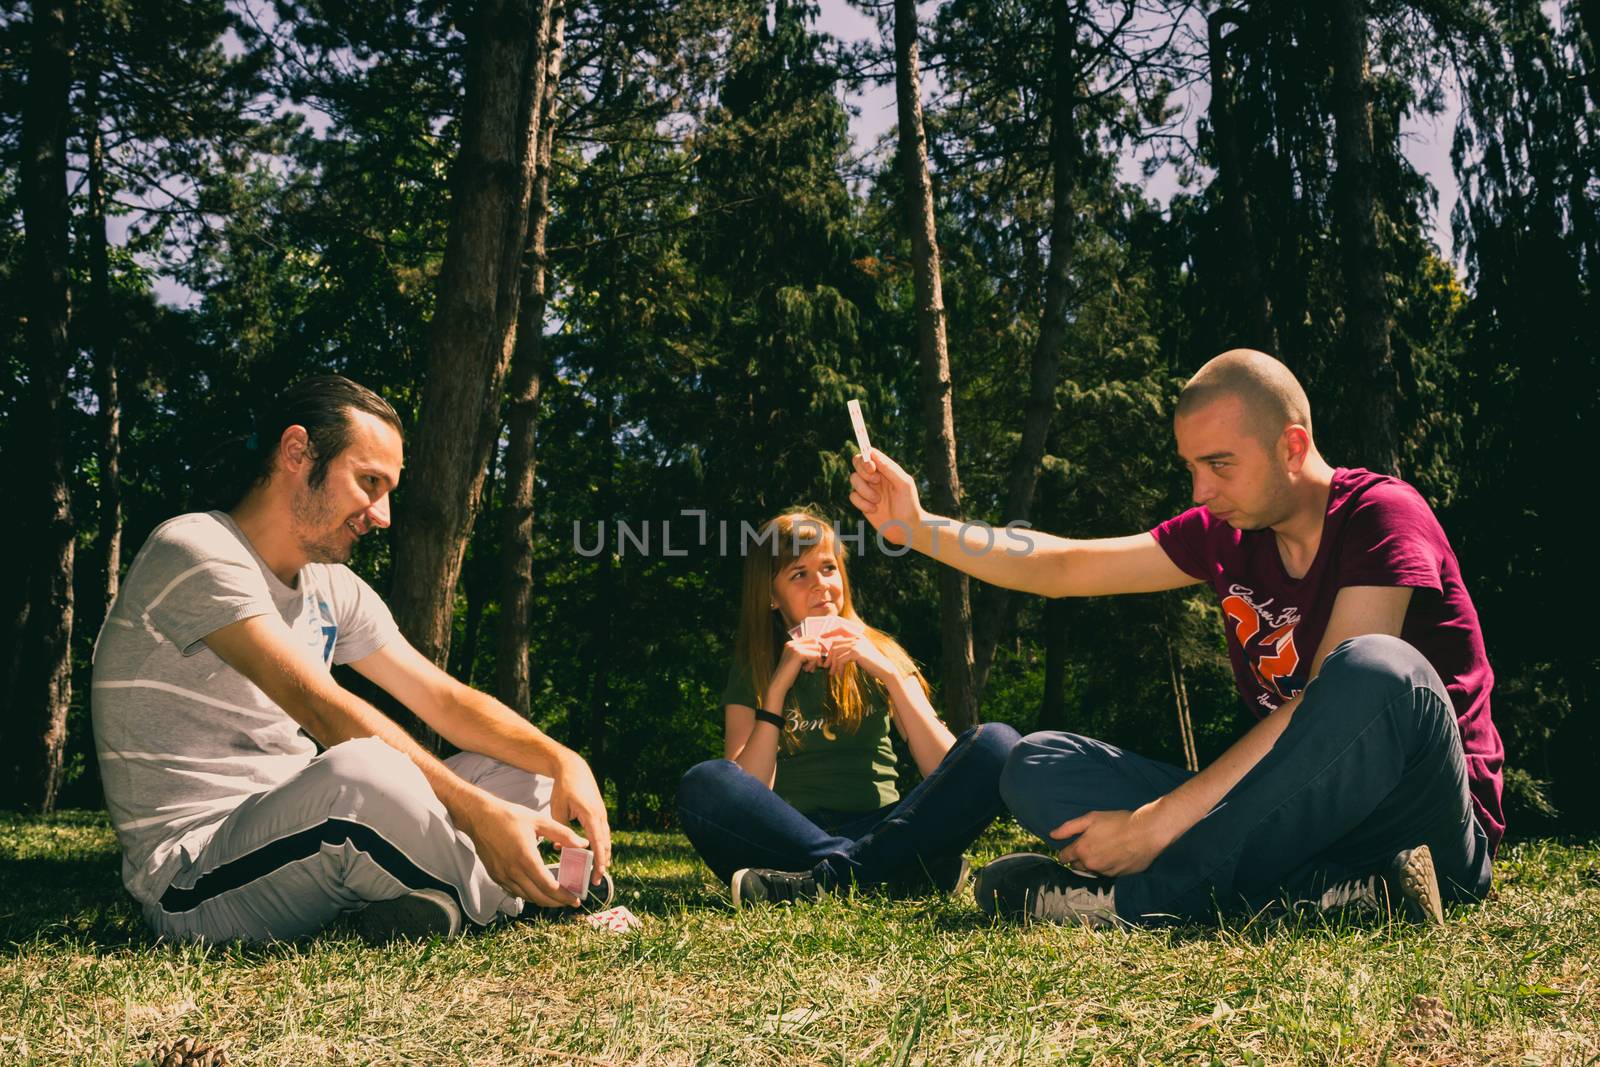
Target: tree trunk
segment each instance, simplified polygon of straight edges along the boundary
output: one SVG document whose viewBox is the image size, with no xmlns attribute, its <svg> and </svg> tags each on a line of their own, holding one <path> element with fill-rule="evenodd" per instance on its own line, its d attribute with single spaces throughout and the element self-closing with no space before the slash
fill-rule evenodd
<svg viewBox="0 0 1600 1067">
<path fill-rule="evenodd" d="M 532 702 L 529 645 L 533 591 L 533 532 L 537 421 L 544 359 L 542 346 L 548 279 L 546 236 L 550 215 L 549 181 L 553 155 L 554 117 L 564 45 L 565 10 L 561 0 L 552 0 L 549 16 L 549 53 L 542 84 L 539 133 L 526 262 L 511 372 L 512 381 L 509 393 L 509 440 L 506 457 L 506 481 L 502 513 L 501 578 L 501 612 L 499 617 L 496 692 L 502 702 L 522 714 L 530 715 Z"/>
<path fill-rule="evenodd" d="M 461 583 L 466 601 L 466 613 L 463 622 L 463 640 L 459 651 L 452 649 L 453 675 L 468 685 L 474 685 L 474 672 L 479 649 L 483 615 L 488 601 L 492 594 L 497 568 L 494 559 L 480 543 L 464 566 Z M 491 451 L 483 494 L 485 510 L 492 509 L 498 475 L 497 453 Z"/>
<path fill-rule="evenodd" d="M 1581 38 L 1586 47 L 1586 52 L 1580 49 L 1580 57 L 1585 63 L 1584 80 L 1595 109 L 1600 110 L 1600 0 L 1578 0 L 1577 7 Z"/>
<path fill-rule="evenodd" d="M 538 124 L 536 80 L 544 65 L 544 0 L 484 0 L 467 26 L 466 96 L 460 149 L 452 171 L 452 208 L 436 308 L 428 334 L 425 378 L 413 438 L 412 461 L 396 525 L 395 560 L 390 599 L 398 625 L 419 651 L 442 666 L 448 659 L 455 592 L 465 547 L 478 508 L 489 452 L 499 431 L 502 389 L 517 320 L 520 262 L 524 247 Z"/>
<path fill-rule="evenodd" d="M 1040 328 L 1031 356 L 1030 386 L 1019 447 L 1012 461 L 1003 517 L 1008 522 L 1029 519 L 1051 424 L 1057 408 L 1056 391 L 1060 376 L 1061 352 L 1067 329 L 1067 307 L 1072 287 L 1069 266 L 1074 246 L 1075 215 L 1073 194 L 1080 140 L 1075 115 L 1078 76 L 1075 25 L 1065 4 L 1057 4 L 1053 21 L 1055 79 L 1050 133 L 1053 207 L 1050 232 L 1050 250 Z M 974 631 L 974 701 L 981 702 L 997 645 L 1009 625 L 1018 599 L 1012 591 L 996 587 L 981 587 Z"/>
<path fill-rule="evenodd" d="M 75 533 L 66 450 L 67 378 L 72 356 L 68 333 L 70 302 L 68 282 L 69 224 L 66 147 L 69 111 L 72 5 L 62 0 L 44 0 L 32 6 L 31 45 L 22 133 L 21 197 L 24 231 L 24 260 L 20 283 L 25 288 L 28 400 L 18 417 L 19 438 L 27 444 L 27 463 L 17 464 L 16 531 L 24 546 L 14 577 L 24 588 L 12 617 L 3 714 L 4 792 L 11 805 L 45 811 L 53 809 L 62 779 L 67 718 L 71 700 L 71 648 Z"/>
<path fill-rule="evenodd" d="M 603 791 L 606 774 L 606 734 L 611 660 L 613 655 L 612 616 L 616 594 L 616 557 L 610 548 L 604 548 L 597 562 L 595 594 L 591 602 L 590 661 L 593 665 L 586 728 L 588 746 L 587 759 L 597 782 Z M 616 401 L 611 389 L 602 388 L 598 395 L 600 410 L 600 440 L 598 445 L 604 458 L 596 499 L 598 515 L 615 529 L 618 518 L 615 495 L 615 475 L 618 458 L 616 452 L 614 410 Z"/>
<path fill-rule="evenodd" d="M 895 40 L 900 161 L 903 171 L 914 262 L 914 284 L 925 433 L 934 510 L 946 515 L 960 515 L 961 493 L 957 467 L 951 383 L 939 256 L 921 98 L 915 0 L 895 0 Z M 971 605 L 967 577 L 952 566 L 939 567 L 943 695 L 947 722 L 958 733 L 977 721 Z"/>
<path fill-rule="evenodd" d="M 88 169 L 91 305 L 94 309 L 91 326 L 91 344 L 95 369 L 101 440 L 99 471 L 99 526 L 97 538 L 103 583 L 103 602 L 99 619 L 103 619 L 118 594 L 120 569 L 122 530 L 120 471 L 120 403 L 115 331 L 113 324 L 109 277 L 109 245 L 107 229 L 104 159 L 99 107 L 101 71 L 95 71 L 89 81 L 86 94 L 88 130 Z"/>
<path fill-rule="evenodd" d="M 1240 340 L 1246 345 L 1277 355 L 1279 343 L 1270 296 L 1266 287 L 1257 244 L 1243 152 L 1235 119 L 1232 80 L 1226 52 L 1230 39 L 1223 36 L 1227 25 L 1242 26 L 1248 16 L 1238 8 L 1224 7 L 1208 17 L 1211 90 L 1209 114 L 1216 144 L 1218 173 L 1223 192 L 1222 219 L 1234 236 L 1227 246 L 1233 266 L 1234 300 L 1243 312 L 1248 331 Z"/>
<path fill-rule="evenodd" d="M 1068 726 L 1065 699 L 1065 691 L 1069 622 L 1072 604 L 1064 598 L 1046 599 L 1043 612 L 1045 671 L 1042 699 L 1036 726 L 1040 730 L 1062 730 Z"/>
<path fill-rule="evenodd" d="M 1164 627 L 1163 636 L 1168 662 L 1170 684 L 1174 699 L 1186 769 L 1197 773 L 1199 767 L 1191 715 L 1182 661 Z"/>
<path fill-rule="evenodd" d="M 1265 239 L 1272 250 L 1272 269 L 1264 281 L 1274 295 L 1274 321 L 1278 328 L 1280 350 L 1274 354 L 1304 381 L 1314 379 L 1320 371 L 1321 353 L 1311 351 L 1306 339 L 1311 283 L 1301 236 L 1310 230 L 1309 212 L 1303 202 L 1301 186 L 1292 155 L 1293 123 L 1286 109 L 1277 108 L 1269 116 L 1275 148 L 1263 167 L 1269 174 L 1273 190 L 1272 198 L 1281 207 L 1281 214 L 1268 218 Z M 1291 91 L 1286 83 L 1300 75 L 1283 64 L 1273 64 L 1268 74 L 1273 96 L 1282 99 Z"/>
<path fill-rule="evenodd" d="M 1378 211 L 1365 9 L 1360 0 L 1338 0 L 1330 6 L 1334 69 L 1334 110 L 1337 168 L 1335 179 L 1335 215 L 1339 232 L 1345 287 L 1345 348 L 1349 359 L 1345 414 L 1353 429 L 1357 462 L 1383 473 L 1398 473 L 1398 406 L 1399 384 L 1390 345 L 1391 317 L 1378 238 Z"/>
</svg>

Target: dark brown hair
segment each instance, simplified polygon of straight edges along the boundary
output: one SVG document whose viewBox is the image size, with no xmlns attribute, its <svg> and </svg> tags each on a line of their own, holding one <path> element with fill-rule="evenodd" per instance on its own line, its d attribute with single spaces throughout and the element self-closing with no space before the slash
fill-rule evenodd
<svg viewBox="0 0 1600 1067">
<path fill-rule="evenodd" d="M 273 398 L 256 414 L 253 432 L 226 443 L 222 462 L 214 464 L 218 502 L 228 507 L 236 506 L 249 492 L 271 478 L 279 441 L 290 426 L 302 426 L 307 432 L 309 453 L 313 462 L 308 482 L 314 489 L 325 481 L 330 463 L 351 443 L 353 429 L 350 411 L 366 412 L 388 423 L 403 437 L 403 423 L 393 406 L 377 393 L 339 374 L 324 374 L 301 379 Z"/>
</svg>

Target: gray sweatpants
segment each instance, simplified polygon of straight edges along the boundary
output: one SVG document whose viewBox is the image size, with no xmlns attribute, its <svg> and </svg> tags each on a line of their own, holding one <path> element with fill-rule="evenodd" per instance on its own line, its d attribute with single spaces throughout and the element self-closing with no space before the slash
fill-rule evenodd
<svg viewBox="0 0 1600 1067">
<path fill-rule="evenodd" d="M 468 837 L 456 828 L 420 770 L 408 757 L 375 737 L 342 742 L 321 754 L 296 775 L 271 790 L 249 797 L 222 821 L 213 835 L 187 860 L 157 903 L 145 906 L 145 917 L 158 934 L 175 939 L 208 941 L 288 939 L 317 931 L 341 914 L 418 889 L 431 888 L 449 893 L 472 923 L 487 924 L 499 914 L 518 915 L 522 904 L 491 880 Z M 445 762 L 456 775 L 504 799 L 547 813 L 553 781 L 475 753 L 460 753 Z"/>
</svg>

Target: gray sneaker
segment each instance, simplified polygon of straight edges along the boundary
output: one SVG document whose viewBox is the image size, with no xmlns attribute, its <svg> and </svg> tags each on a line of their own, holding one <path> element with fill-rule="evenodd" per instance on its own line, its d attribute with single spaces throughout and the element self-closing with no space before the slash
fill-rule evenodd
<svg viewBox="0 0 1600 1067">
<path fill-rule="evenodd" d="M 1380 873 L 1332 884 L 1314 903 L 1322 912 L 1335 912 L 1348 909 L 1375 913 L 1386 916 L 1397 913 L 1415 922 L 1431 925 L 1443 925 L 1444 917 L 1437 875 L 1429 847 L 1424 844 L 1397 853 Z"/>
<path fill-rule="evenodd" d="M 1114 903 L 1114 883 L 1112 879 L 1079 873 L 1061 864 L 1052 857 L 1035 853 L 1012 853 L 994 860 L 979 871 L 974 884 L 974 893 L 980 910 L 992 918 L 1005 918 L 1091 926 L 1111 926 L 1119 922 Z"/>
<path fill-rule="evenodd" d="M 735 908 L 760 902 L 779 903 L 816 899 L 820 892 L 815 877 L 809 872 L 788 872 L 769 869 L 746 868 L 735 871 L 730 882 L 732 901 Z"/>
<path fill-rule="evenodd" d="M 371 902 L 356 914 L 354 924 L 357 934 L 369 942 L 382 943 L 397 940 L 419 940 L 433 937 L 452 938 L 461 935 L 463 923 L 461 911 L 452 897 L 444 891 L 433 889 L 420 889 L 386 900 Z"/>
</svg>

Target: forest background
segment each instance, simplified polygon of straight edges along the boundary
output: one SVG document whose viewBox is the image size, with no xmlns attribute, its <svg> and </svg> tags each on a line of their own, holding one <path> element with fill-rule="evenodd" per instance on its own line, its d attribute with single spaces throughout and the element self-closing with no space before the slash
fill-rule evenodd
<svg viewBox="0 0 1600 1067">
<path fill-rule="evenodd" d="M 408 464 L 391 531 L 364 540 L 353 565 L 386 596 L 414 644 L 588 756 L 622 826 L 668 826 L 681 770 L 720 751 L 720 707 L 737 609 L 739 528 L 806 502 L 849 523 L 847 399 L 862 399 L 876 445 L 918 473 L 936 510 L 1088 537 L 1140 531 L 1188 506 L 1187 480 L 1170 444 L 1170 413 L 1181 382 L 1209 356 L 1239 344 L 1273 351 L 1308 385 L 1320 446 L 1333 463 L 1400 473 L 1431 501 L 1458 553 L 1490 647 L 1513 834 L 1600 826 L 1592 775 L 1599 654 L 1582 620 L 1598 599 L 1582 516 L 1600 392 L 1595 277 L 1600 235 L 1600 0 L 1245 0 L 1235 6 L 1161 0 L 959 0 L 857 4 L 879 34 L 844 42 L 818 30 L 818 6 L 781 0 L 514 0 L 324 3 L 319 0 L 3 0 L 0 75 L 0 474 L 13 570 L 0 593 L 0 803 L 30 811 L 100 803 L 87 711 L 92 642 L 127 563 L 159 521 L 218 500 L 259 401 L 308 372 L 340 371 L 388 396 L 408 423 Z M 890 558 L 870 537 L 851 566 L 860 611 L 919 658 L 953 726 L 983 719 L 1088 732 L 1178 762 L 1205 762 L 1246 720 L 1227 671 L 1221 618 L 1206 591 L 1066 602 L 1002 594 L 917 557 Z M 1406 158 L 1401 130 L 1453 107 L 1451 254 L 1436 241 L 1437 190 Z M 847 101 L 870 85 L 894 86 L 897 123 L 875 144 L 852 140 Z M 1164 205 L 1143 184 L 1158 165 L 1177 180 Z"/>
</svg>

